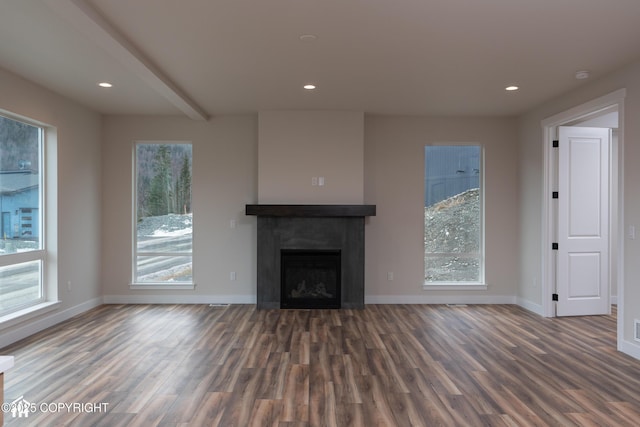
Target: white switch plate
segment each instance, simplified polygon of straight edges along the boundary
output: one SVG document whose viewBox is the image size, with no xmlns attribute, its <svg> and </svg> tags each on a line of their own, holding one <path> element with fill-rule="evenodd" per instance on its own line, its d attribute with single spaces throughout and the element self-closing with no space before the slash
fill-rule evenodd
<svg viewBox="0 0 640 427">
<path fill-rule="evenodd" d="M 628 227 L 628 235 L 629 239 L 633 239 L 632 240 L 636 238 L 636 231 L 635 226 L 632 225 Z"/>
<path fill-rule="evenodd" d="M 317 186 L 318 184 L 318 177 L 312 177 L 311 184 L 312 182 L 312 186 Z"/>
<path fill-rule="evenodd" d="M 322 176 L 318 178 L 318 185 L 320 186 L 324 186 L 325 184 L 325 178 Z"/>
<path fill-rule="evenodd" d="M 388 271 L 387 276 L 388 281 L 393 281 L 394 279 L 394 274 L 393 272 L 389 272 Z"/>
<path fill-rule="evenodd" d="M 231 281 L 235 281 L 236 279 L 236 273 L 237 272 L 234 271 L 230 272 L 230 279 Z"/>
</svg>

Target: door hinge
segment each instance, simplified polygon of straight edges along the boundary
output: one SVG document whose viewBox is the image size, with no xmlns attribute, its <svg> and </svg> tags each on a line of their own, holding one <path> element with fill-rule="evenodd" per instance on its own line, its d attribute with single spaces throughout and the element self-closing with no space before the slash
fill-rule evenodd
<svg viewBox="0 0 640 427">
<path fill-rule="evenodd" d="M 558 199 L 559 195 L 559 192 L 558 191 L 554 191 L 553 193 L 552 191 L 552 198 L 554 199 Z"/>
<path fill-rule="evenodd" d="M 552 243 L 552 250 L 558 250 L 559 248 L 559 247 L 558 243 Z"/>
<path fill-rule="evenodd" d="M 556 293 L 552 294 L 552 301 L 558 301 L 558 295 L 559 294 Z"/>
<path fill-rule="evenodd" d="M 553 148 L 558 148 L 559 146 L 559 140 L 553 140 Z"/>
</svg>

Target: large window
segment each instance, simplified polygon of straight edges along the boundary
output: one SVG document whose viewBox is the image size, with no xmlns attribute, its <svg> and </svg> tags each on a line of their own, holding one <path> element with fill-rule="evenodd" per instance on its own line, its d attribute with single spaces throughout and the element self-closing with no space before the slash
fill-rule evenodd
<svg viewBox="0 0 640 427">
<path fill-rule="evenodd" d="M 193 215 L 191 205 L 191 183 L 192 145 L 187 143 L 136 143 L 135 148 L 135 219 L 133 281 L 134 285 L 189 285 L 193 284 L 192 273 L 192 229 Z"/>
<path fill-rule="evenodd" d="M 0 116 L 0 290 L 0 316 L 20 310 L 44 301 L 43 277 L 45 254 L 44 248 L 43 211 L 43 129 L 23 122 Z"/>
<path fill-rule="evenodd" d="M 479 145 L 425 146 L 425 193 L 424 216 L 425 278 L 425 284 L 479 284 L 484 282 L 483 248 L 482 165 L 482 149 Z"/>
</svg>

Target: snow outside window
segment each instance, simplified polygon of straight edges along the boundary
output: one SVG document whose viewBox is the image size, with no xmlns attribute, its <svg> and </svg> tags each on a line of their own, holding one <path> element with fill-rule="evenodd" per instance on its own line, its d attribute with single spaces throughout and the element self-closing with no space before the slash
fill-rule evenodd
<svg viewBox="0 0 640 427">
<path fill-rule="evenodd" d="M 454 284 L 480 284 L 484 282 L 483 229 L 482 184 L 482 148 L 478 145 L 439 145 L 425 147 L 424 257 L 425 263 L 425 285 Z"/>
<path fill-rule="evenodd" d="M 193 214 L 191 205 L 192 147 L 191 143 L 144 143 L 140 142 L 135 144 L 135 169 L 134 252 L 133 285 L 193 285 L 192 258 Z"/>
</svg>

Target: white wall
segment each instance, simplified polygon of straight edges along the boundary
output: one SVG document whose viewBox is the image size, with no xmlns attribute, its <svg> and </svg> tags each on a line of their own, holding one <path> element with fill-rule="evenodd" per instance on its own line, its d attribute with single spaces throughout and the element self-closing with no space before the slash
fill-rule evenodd
<svg viewBox="0 0 640 427">
<path fill-rule="evenodd" d="M 0 109 L 35 120 L 56 128 L 57 142 L 50 139 L 49 154 L 57 165 L 57 178 L 57 199 L 55 192 L 51 192 L 49 219 L 57 220 L 57 232 L 50 236 L 50 242 L 54 247 L 49 260 L 51 271 L 45 285 L 57 287 L 60 304 L 56 309 L 7 328 L 0 329 L 0 347 L 10 343 L 101 303 L 100 271 L 101 173 L 100 150 L 101 119 L 99 115 L 67 99 L 0 68 Z M 71 292 L 66 288 L 70 280 Z M 48 229 L 55 232 L 55 226 Z"/>
<path fill-rule="evenodd" d="M 363 204 L 364 178 L 363 172 L 364 114 L 359 112 L 327 111 L 267 111 L 259 113 L 258 186 L 259 204 Z M 312 185 L 312 177 L 324 177 L 324 186 Z"/>
<path fill-rule="evenodd" d="M 255 303 L 256 263 L 256 218 L 244 216 L 245 205 L 257 202 L 257 118 L 253 116 L 233 116 L 217 117 L 203 123 L 180 117 L 151 117 L 109 116 L 104 118 L 103 149 L 103 213 L 102 232 L 103 238 L 102 279 L 105 302 L 148 302 L 203 303 L 220 302 Z M 134 141 L 190 141 L 193 145 L 192 181 L 194 222 L 193 258 L 195 290 L 139 291 L 129 290 L 132 274 L 132 192 L 133 180 L 132 157 Z M 236 271 L 236 281 L 230 280 L 230 271 Z M 231 220 L 237 220 L 237 228 L 230 228 Z"/>
<path fill-rule="evenodd" d="M 377 205 L 377 216 L 369 219 L 365 228 L 366 238 L 366 302 L 404 303 L 455 302 L 514 303 L 518 270 L 518 191 L 517 139 L 515 119 L 501 118 L 442 118 L 365 116 L 365 203 Z M 485 197 L 486 275 L 487 291 L 443 291 L 423 290 L 424 274 L 424 249 L 423 245 L 424 215 L 424 146 L 428 144 L 447 143 L 478 143 L 484 147 Z M 387 280 L 387 272 L 394 272 L 394 281 Z"/>
<path fill-rule="evenodd" d="M 544 119 L 622 88 L 626 88 L 627 92 L 622 119 L 623 129 L 624 210 L 625 223 L 621 225 L 624 232 L 629 225 L 640 225 L 640 187 L 636 183 L 640 182 L 640 169 L 635 165 L 640 159 L 640 123 L 637 119 L 640 115 L 640 62 L 636 62 L 601 79 L 586 84 L 579 89 L 550 101 L 522 116 L 519 120 L 519 136 L 520 194 L 521 212 L 519 233 L 521 237 L 520 254 L 521 267 L 518 294 L 522 301 L 536 305 L 543 304 L 540 286 L 542 215 L 543 149 L 542 144 L 543 136 L 541 122 Z M 618 290 L 619 313 L 622 313 L 623 339 L 619 344 L 628 352 L 640 358 L 640 346 L 632 339 L 633 319 L 640 319 L 640 286 L 636 286 L 640 279 L 640 240 L 624 239 L 624 288 Z"/>
</svg>

